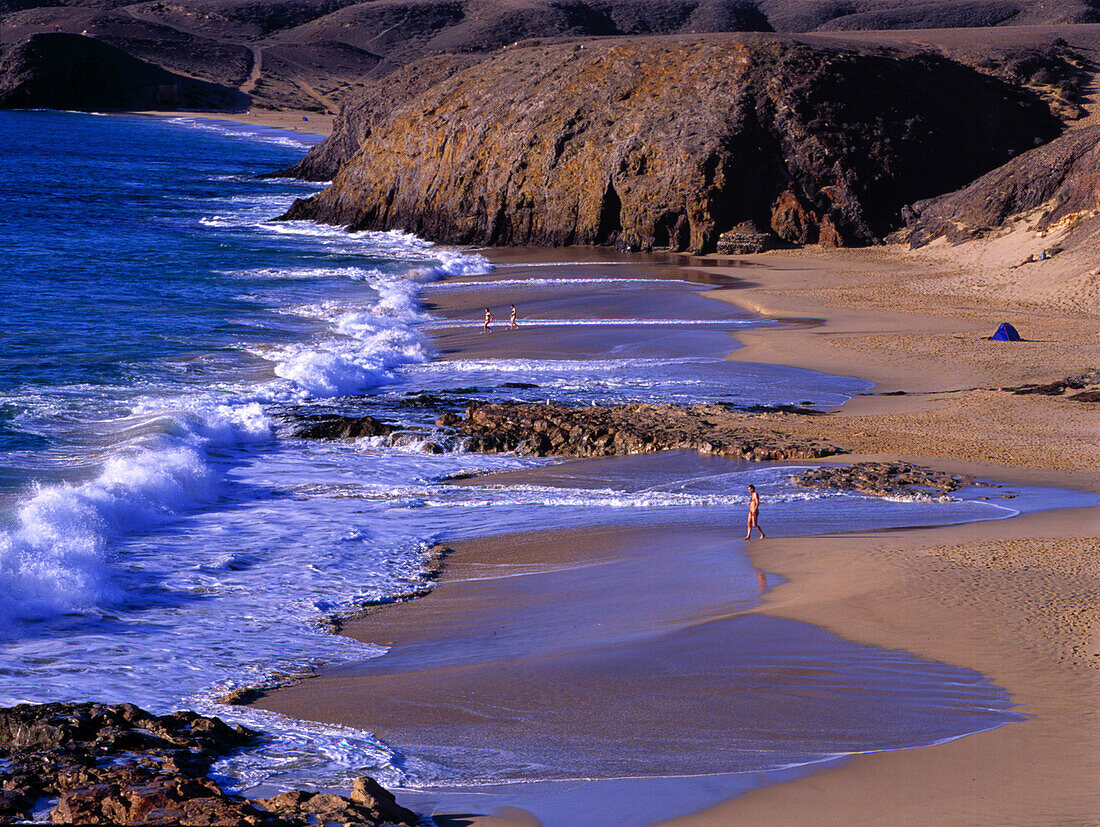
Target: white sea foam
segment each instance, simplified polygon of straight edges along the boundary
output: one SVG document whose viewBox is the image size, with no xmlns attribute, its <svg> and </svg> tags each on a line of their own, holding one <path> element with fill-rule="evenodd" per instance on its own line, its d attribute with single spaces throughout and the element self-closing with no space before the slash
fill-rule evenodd
<svg viewBox="0 0 1100 827">
<path fill-rule="evenodd" d="M 108 606 L 120 599 L 110 548 L 115 539 L 165 523 L 214 497 L 221 479 L 209 460 L 213 452 L 271 436 L 272 426 L 260 403 L 284 399 L 325 398 L 355 394 L 392 379 L 395 367 L 428 359 L 433 351 L 415 325 L 427 320 L 418 298 L 419 283 L 450 274 L 486 273 L 492 266 L 483 258 L 443 249 L 405 233 L 354 233 L 351 240 L 362 250 L 407 261 L 413 266 L 404 277 L 385 273 L 375 268 L 322 268 L 369 282 L 378 295 L 370 306 L 351 307 L 334 303 L 298 308 L 294 311 L 325 322 L 330 332 L 312 342 L 289 345 L 263 355 L 274 362 L 273 372 L 285 382 L 234 396 L 150 399 L 135 404 L 135 419 L 156 419 L 156 428 L 145 428 L 141 439 L 120 444 L 95 478 L 85 483 L 42 486 L 19 507 L 16 524 L 0 536 L 0 622 Z M 331 227 L 293 225 L 291 232 L 347 241 L 349 235 Z M 232 225 L 257 208 L 254 198 L 226 220 Z M 286 232 L 287 226 L 264 224 L 265 229 Z M 120 424 L 103 424 L 104 431 L 123 430 Z M 218 225 L 218 219 L 204 219 L 204 223 Z"/>
<path fill-rule="evenodd" d="M 290 345 L 264 357 L 275 360 L 274 372 L 315 398 L 328 398 L 355 394 L 393 379 L 393 369 L 399 366 L 427 360 L 433 351 L 423 335 L 412 324 L 426 318 L 417 298 L 415 282 L 398 279 L 374 281 L 379 299 L 372 307 L 352 309 L 330 303 L 300 307 L 294 310 L 295 314 L 326 321 L 334 334 L 310 343 Z"/>
<path fill-rule="evenodd" d="M 110 541 L 134 531 L 149 530 L 214 497 L 220 482 L 209 461 L 210 453 L 226 446 L 269 437 L 271 424 L 257 404 L 232 407 L 217 404 L 211 410 L 161 416 L 159 432 L 143 434 L 136 442 L 120 446 L 95 478 L 85 483 L 42 486 L 19 508 L 16 526 L 0 535 L 0 620 L 9 621 L 109 605 L 122 597 L 113 581 L 114 562 L 109 555 Z"/>
<path fill-rule="evenodd" d="M 295 135 L 292 131 L 255 125 L 204 118 L 174 117 L 168 119 L 171 123 L 190 128 L 213 132 L 231 138 L 255 141 L 298 149 L 307 149 L 323 140 L 323 136 L 306 133 Z"/>
</svg>

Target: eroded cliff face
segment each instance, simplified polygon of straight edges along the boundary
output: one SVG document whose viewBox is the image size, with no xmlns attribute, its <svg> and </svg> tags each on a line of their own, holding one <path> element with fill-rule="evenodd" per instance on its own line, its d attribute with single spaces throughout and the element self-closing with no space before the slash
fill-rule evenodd
<svg viewBox="0 0 1100 827">
<path fill-rule="evenodd" d="M 842 245 L 873 243 L 899 224 L 901 206 L 955 188 L 1058 133 L 1059 123 L 1033 94 L 938 57 L 828 48 L 770 36 L 722 35 L 522 45 L 440 79 L 403 101 L 366 102 L 356 118 L 372 125 L 367 138 L 322 194 L 296 203 L 287 215 L 362 229 L 401 229 L 451 243 L 511 245 L 613 244 L 624 249 L 711 250 L 722 232 L 751 219 L 788 242 Z"/>
<path fill-rule="evenodd" d="M 999 230 L 1017 216 L 1042 209 L 1037 216 L 1029 219 L 1037 230 L 1048 230 L 1064 222 L 1096 222 L 1100 212 L 1100 126 L 1072 130 L 1048 144 L 1021 155 L 955 192 L 914 204 L 906 213 L 909 226 L 894 237 L 917 247 L 944 236 L 951 244 L 982 237 Z"/>
</svg>

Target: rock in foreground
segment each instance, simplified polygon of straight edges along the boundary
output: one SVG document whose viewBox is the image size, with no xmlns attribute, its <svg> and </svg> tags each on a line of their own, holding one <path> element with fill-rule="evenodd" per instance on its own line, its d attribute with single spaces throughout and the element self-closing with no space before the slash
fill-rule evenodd
<svg viewBox="0 0 1100 827">
<path fill-rule="evenodd" d="M 901 206 L 953 189 L 1058 133 L 1060 125 L 1036 94 L 932 54 L 857 51 L 753 34 L 703 37 L 615 38 L 586 42 L 519 45 L 460 71 L 438 72 L 439 81 L 419 89 L 402 82 L 395 97 L 369 96 L 341 119 L 342 130 L 330 142 L 341 147 L 363 138 L 361 146 L 322 194 L 296 202 L 285 217 L 346 225 L 357 230 L 406 230 L 434 240 L 467 244 L 614 245 L 622 249 L 714 250 L 722 234 L 748 221 L 785 242 L 842 246 L 875 242 L 899 224 Z"/>
<path fill-rule="evenodd" d="M 492 453 L 513 451 L 536 456 L 594 457 L 658 452 L 665 450 L 693 450 L 719 456 L 756 461 L 817 458 L 841 453 L 845 450 L 827 441 L 811 437 L 797 437 L 778 431 L 775 417 L 734 412 L 720 405 L 689 406 L 638 404 L 610 407 L 569 408 L 555 405 L 512 403 L 491 404 L 469 409 L 466 418 L 455 425 L 459 434 L 465 436 L 467 450 Z"/>
<path fill-rule="evenodd" d="M 415 824 L 416 815 L 396 804 L 392 795 L 365 776 L 356 780 L 350 797 L 296 790 L 265 799 L 252 800 L 226 793 L 206 774 L 215 760 L 253 741 L 258 733 L 186 710 L 158 717 L 130 704 L 120 705 L 51 703 L 39 705 L 25 704 L 0 710 L 0 824 L 25 820 L 40 798 L 58 799 L 48 818 L 59 824 L 227 825 L 388 824 Z"/>
</svg>

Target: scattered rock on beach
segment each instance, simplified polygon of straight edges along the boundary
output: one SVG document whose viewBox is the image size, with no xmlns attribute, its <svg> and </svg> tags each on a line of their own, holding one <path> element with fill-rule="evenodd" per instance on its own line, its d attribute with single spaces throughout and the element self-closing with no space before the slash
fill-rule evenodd
<svg viewBox="0 0 1100 827">
<path fill-rule="evenodd" d="M 514 451 L 527 455 L 590 457 L 646 453 L 678 449 L 687 449 L 720 456 L 757 461 L 814 458 L 844 453 L 844 449 L 823 439 L 790 435 L 777 430 L 775 417 L 737 412 L 720 405 L 699 405 L 691 406 L 639 404 L 608 407 L 571 408 L 547 404 L 507 403 L 468 408 L 466 418 L 457 425 L 457 432 L 466 438 L 466 450 L 490 453 Z"/>
<path fill-rule="evenodd" d="M 375 825 L 416 823 L 415 814 L 397 805 L 392 795 L 365 776 L 356 780 L 350 797 L 293 790 L 266 800 L 252 800 L 225 792 L 206 774 L 217 759 L 254 741 L 259 733 L 186 710 L 158 717 L 131 704 L 51 703 L 26 704 L 0 709 L 0 824 L 26 820 L 40 799 L 57 799 L 49 817 L 55 823 L 86 824 L 231 825 L 301 825 L 327 823 Z"/>
<path fill-rule="evenodd" d="M 1068 390 L 1081 390 L 1091 386 L 1100 385 L 1100 370 L 1094 369 L 1048 383 L 1030 384 L 1003 388 L 1003 390 L 1019 395 L 1037 394 L 1054 396 L 1063 394 Z M 1081 394 L 1077 394 L 1074 398 L 1081 396 Z"/>
<path fill-rule="evenodd" d="M 947 494 L 963 486 L 983 484 L 967 476 L 954 475 L 905 462 L 863 462 L 845 466 L 825 466 L 806 470 L 791 477 L 791 482 L 798 486 L 813 488 L 828 488 L 846 491 L 854 491 L 875 496 L 927 496 Z"/>
</svg>

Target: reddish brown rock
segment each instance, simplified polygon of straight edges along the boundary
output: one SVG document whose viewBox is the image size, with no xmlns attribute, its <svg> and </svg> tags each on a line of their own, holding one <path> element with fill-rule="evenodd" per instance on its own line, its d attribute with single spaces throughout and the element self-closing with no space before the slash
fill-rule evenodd
<svg viewBox="0 0 1100 827">
<path fill-rule="evenodd" d="M 755 220 L 788 240 L 844 245 L 872 243 L 898 224 L 902 205 L 954 188 L 1059 132 L 1049 108 L 1034 94 L 932 54 L 869 53 L 761 36 L 718 35 L 709 37 L 616 38 L 585 42 L 518 45 L 444 78 L 399 103 L 364 103 L 371 133 L 322 194 L 296 203 L 285 217 L 311 219 L 363 229 L 403 229 L 442 241 L 478 244 L 613 244 L 624 249 L 714 250 L 719 235 L 743 221 Z"/>
<path fill-rule="evenodd" d="M 214 760 L 249 742 L 257 734 L 187 710 L 158 717 L 132 705 L 88 704 L 22 705 L 0 710 L 0 758 L 4 769 L 0 777 L 0 824 L 26 818 L 28 809 L 45 796 L 59 799 L 50 814 L 52 822 L 69 824 L 216 825 L 222 826 L 267 825 L 285 827 L 322 823 L 413 824 L 417 818 L 368 777 L 357 779 L 351 797 L 292 790 L 269 801 L 254 801 L 224 792 L 206 773 Z"/>
<path fill-rule="evenodd" d="M 779 415 L 738 413 L 719 405 L 690 406 L 638 404 L 609 407 L 570 408 L 553 405 L 510 403 L 485 405 L 468 410 L 466 418 L 458 426 L 458 432 L 466 437 L 467 450 L 491 453 L 512 451 L 537 456 L 553 455 L 587 457 L 648 453 L 666 450 L 686 450 L 756 461 L 813 458 L 843 453 L 844 449 L 827 441 L 811 437 L 796 437 L 782 431 Z"/>
<path fill-rule="evenodd" d="M 844 491 L 855 491 L 874 496 L 936 497 L 955 491 L 964 486 L 984 484 L 970 477 L 950 474 L 910 463 L 909 462 L 865 462 L 842 466 L 823 466 L 806 470 L 789 478 L 795 486 L 814 488 L 826 488 Z"/>
</svg>

